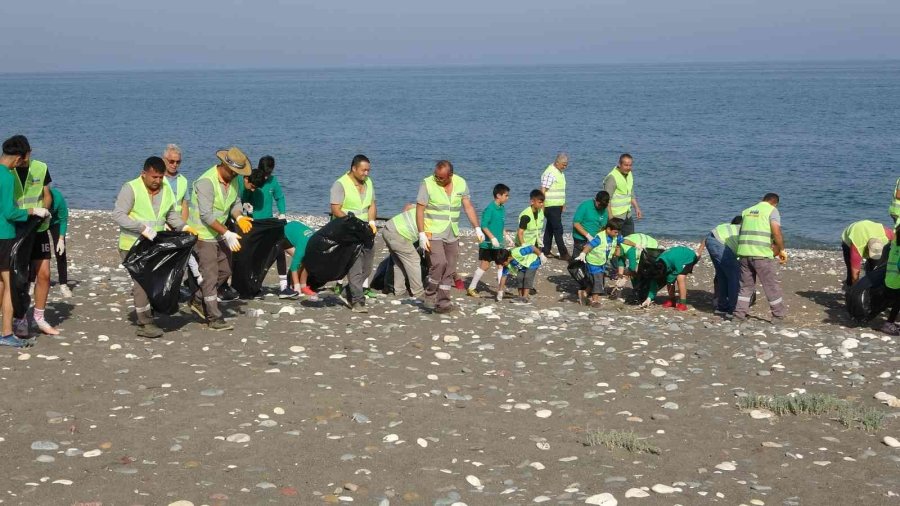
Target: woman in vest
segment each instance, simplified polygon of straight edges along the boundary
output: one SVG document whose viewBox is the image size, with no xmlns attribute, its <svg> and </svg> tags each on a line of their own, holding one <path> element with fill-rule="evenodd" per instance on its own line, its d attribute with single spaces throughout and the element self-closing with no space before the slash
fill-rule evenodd
<svg viewBox="0 0 900 506">
<path fill-rule="evenodd" d="M 718 225 L 708 233 L 701 242 L 698 250 L 701 254 L 704 249 L 708 250 L 715 272 L 713 283 L 714 287 L 714 314 L 728 318 L 732 317 L 736 304 L 740 281 L 740 268 L 736 254 L 742 216 L 735 216 L 731 222 Z"/>
</svg>

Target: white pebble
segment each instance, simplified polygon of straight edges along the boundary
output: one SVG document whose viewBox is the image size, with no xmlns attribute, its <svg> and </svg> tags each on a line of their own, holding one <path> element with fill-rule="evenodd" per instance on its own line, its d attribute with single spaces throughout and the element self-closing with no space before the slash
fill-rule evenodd
<svg viewBox="0 0 900 506">
<path fill-rule="evenodd" d="M 735 464 L 731 462 L 723 462 L 715 466 L 716 469 L 724 471 L 734 471 L 736 468 Z"/>
<path fill-rule="evenodd" d="M 436 352 L 434 355 L 436 359 L 443 360 L 448 360 L 452 357 L 449 353 L 443 352 Z"/>
<path fill-rule="evenodd" d="M 88 458 L 96 457 L 102 454 L 103 452 L 98 449 L 94 449 L 96 450 L 91 450 L 83 454 L 83 457 Z"/>
<path fill-rule="evenodd" d="M 420 447 L 425 448 L 428 446 L 428 441 L 423 438 L 418 438 L 417 441 L 417 443 Z"/>
<path fill-rule="evenodd" d="M 383 442 L 387 443 L 391 443 L 395 442 L 399 440 L 399 436 L 396 434 L 389 434 L 382 439 Z"/>
<path fill-rule="evenodd" d="M 668 494 L 673 493 L 677 490 L 670 486 L 662 484 L 656 484 L 652 486 L 651 490 L 659 494 Z"/>
<path fill-rule="evenodd" d="M 649 496 L 650 494 L 646 491 L 642 489 L 638 488 L 632 488 L 625 492 L 625 498 L 644 498 Z"/>
<path fill-rule="evenodd" d="M 273 410 L 273 413 L 277 415 L 281 415 L 285 414 L 285 410 L 283 408 L 279 407 L 275 407 Z"/>
<path fill-rule="evenodd" d="M 900 447 L 900 440 L 899 442 L 896 438 L 889 436 L 885 436 L 883 439 L 883 443 L 888 446 L 893 448 L 897 448 Z"/>
<path fill-rule="evenodd" d="M 826 347 L 820 347 L 822 348 L 817 349 L 816 353 L 820 356 L 826 356 L 832 354 L 833 352 L 830 348 Z"/>
<path fill-rule="evenodd" d="M 542 418 L 547 418 L 551 416 L 552 415 L 552 411 L 550 410 L 544 409 L 542 410 L 538 410 L 535 414 L 537 417 Z"/>
<path fill-rule="evenodd" d="M 288 349 L 293 353 L 300 353 L 305 351 L 305 347 L 301 346 L 292 346 Z"/>
<path fill-rule="evenodd" d="M 250 436 L 246 434 L 242 433 L 237 433 L 227 436 L 225 441 L 236 443 L 245 443 L 250 441 Z"/>
<path fill-rule="evenodd" d="M 473 475 L 469 475 L 465 478 L 467 482 L 474 487 L 479 489 L 483 488 L 483 486 L 479 478 Z"/>
<path fill-rule="evenodd" d="M 608 493 L 601 493 L 590 497 L 585 500 L 585 504 L 601 506 L 615 506 L 618 504 L 617 501 L 612 494 Z"/>
</svg>

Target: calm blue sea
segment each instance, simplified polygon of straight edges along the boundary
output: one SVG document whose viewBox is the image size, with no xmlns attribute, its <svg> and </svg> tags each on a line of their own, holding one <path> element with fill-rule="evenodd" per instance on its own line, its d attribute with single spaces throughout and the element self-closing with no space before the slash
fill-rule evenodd
<svg viewBox="0 0 900 506">
<path fill-rule="evenodd" d="M 846 223 L 861 219 L 885 221 L 895 180 L 900 174 L 900 62 L 808 63 L 300 70 L 182 71 L 0 75 L 0 137 L 22 132 L 30 138 L 36 158 L 48 162 L 53 178 L 75 208 L 110 208 L 121 183 L 137 174 L 145 157 L 160 154 L 165 143 L 176 142 L 184 148 L 184 173 L 193 178 L 215 162 L 214 152 L 235 143 L 255 160 L 266 154 L 276 157 L 276 171 L 287 193 L 289 212 L 325 213 L 329 187 L 358 152 L 371 158 L 380 214 L 389 216 L 414 199 L 419 181 L 430 172 L 436 159 L 448 158 L 472 187 L 474 204 L 480 209 L 489 202 L 492 185 L 502 181 L 513 189 L 508 212 L 510 223 L 527 203 L 527 193 L 538 185 L 542 170 L 560 149 L 570 153 L 568 226 L 576 204 L 594 194 L 622 151 L 635 157 L 636 190 L 646 216 L 637 229 L 662 237 L 697 238 L 771 191 L 781 193 L 785 235 L 789 246 L 835 246 Z"/>
</svg>

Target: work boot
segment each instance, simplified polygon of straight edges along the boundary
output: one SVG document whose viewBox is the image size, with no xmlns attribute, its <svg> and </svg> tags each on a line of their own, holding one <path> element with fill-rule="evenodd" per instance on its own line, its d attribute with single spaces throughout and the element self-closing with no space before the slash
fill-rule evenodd
<svg viewBox="0 0 900 506">
<path fill-rule="evenodd" d="M 164 331 L 153 323 L 149 323 L 145 324 L 139 324 L 136 333 L 138 337 L 152 338 L 156 338 L 160 337 L 164 335 Z"/>
<path fill-rule="evenodd" d="M 198 300 L 195 299 L 191 301 L 190 307 L 191 311 L 201 318 L 201 319 L 206 320 L 205 310 L 202 303 Z"/>
<path fill-rule="evenodd" d="M 478 295 L 477 291 L 473 288 L 470 288 L 466 290 L 466 292 L 467 296 L 472 297 L 477 297 Z"/>
<path fill-rule="evenodd" d="M 223 301 L 230 301 L 235 300 L 239 298 L 239 293 L 229 285 L 223 284 L 219 289 L 219 298 Z"/>
<path fill-rule="evenodd" d="M 352 304 L 351 311 L 355 313 L 368 313 L 368 311 L 366 307 L 364 302 L 360 301 Z"/>
<path fill-rule="evenodd" d="M 223 319 L 219 318 L 220 319 L 213 319 L 209 320 L 208 325 L 208 329 L 218 331 L 233 330 L 233 324 L 227 322 Z"/>
</svg>

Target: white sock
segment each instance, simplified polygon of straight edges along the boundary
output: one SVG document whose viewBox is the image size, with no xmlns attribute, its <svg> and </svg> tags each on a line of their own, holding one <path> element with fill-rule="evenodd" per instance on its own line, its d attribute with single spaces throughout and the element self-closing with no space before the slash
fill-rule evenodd
<svg viewBox="0 0 900 506">
<path fill-rule="evenodd" d="M 365 289 L 369 287 L 369 278 L 366 278 L 362 284 L 362 287 Z"/>
<path fill-rule="evenodd" d="M 296 284 L 294 286 L 294 290 L 298 292 L 301 292 L 303 287 L 306 285 Z"/>
<path fill-rule="evenodd" d="M 498 288 L 503 276 L 503 268 L 498 266 L 497 277 Z"/>
<path fill-rule="evenodd" d="M 485 272 L 480 267 L 475 270 L 470 284 L 469 289 L 476 289 L 478 283 L 481 279 Z"/>
<path fill-rule="evenodd" d="M 286 275 L 279 275 L 279 285 L 281 290 L 285 290 L 288 286 L 287 277 Z"/>
</svg>

